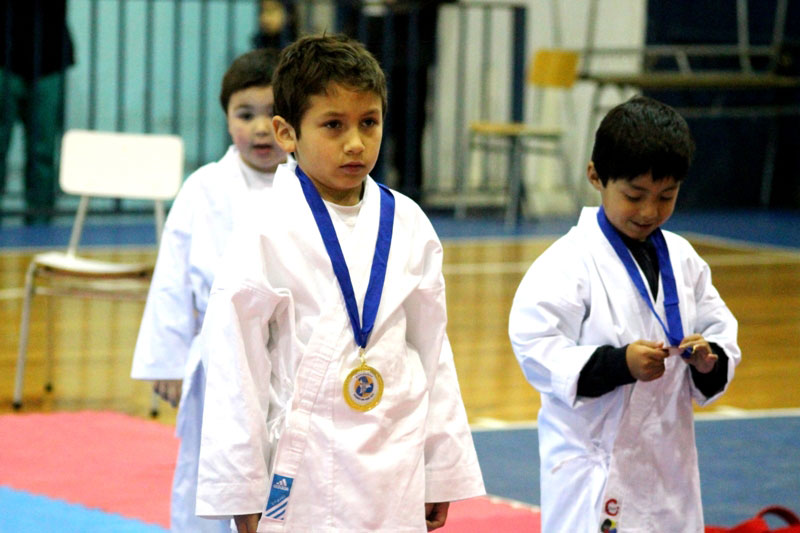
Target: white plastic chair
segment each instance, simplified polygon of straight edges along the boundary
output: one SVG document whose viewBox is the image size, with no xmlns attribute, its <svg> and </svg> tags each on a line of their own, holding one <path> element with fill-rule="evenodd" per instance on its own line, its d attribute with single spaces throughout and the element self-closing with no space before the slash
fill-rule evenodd
<svg viewBox="0 0 800 533">
<path fill-rule="evenodd" d="M 62 141 L 59 182 L 65 193 L 81 196 L 68 247 L 65 252 L 48 252 L 35 255 L 27 269 L 24 303 L 22 312 L 13 404 L 14 409 L 21 409 L 24 375 L 32 304 L 36 295 L 63 296 L 125 300 L 145 299 L 155 263 L 128 263 L 108 262 L 82 257 L 77 252 L 90 197 L 154 200 L 156 242 L 160 240 L 165 218 L 164 201 L 174 198 L 182 183 L 184 158 L 183 139 L 174 135 L 166 135 L 70 130 L 64 134 Z M 51 324 L 49 316 L 47 322 L 46 392 L 51 390 L 53 362 Z M 157 398 L 154 394 L 151 415 L 157 415 Z"/>
</svg>

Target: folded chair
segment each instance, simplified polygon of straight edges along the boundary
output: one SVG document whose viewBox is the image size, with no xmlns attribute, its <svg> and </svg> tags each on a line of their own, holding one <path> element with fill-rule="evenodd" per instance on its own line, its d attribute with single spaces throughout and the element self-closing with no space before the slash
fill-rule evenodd
<svg viewBox="0 0 800 533">
<path fill-rule="evenodd" d="M 164 202 L 173 198 L 180 187 L 183 176 L 184 150 L 182 138 L 174 135 L 167 135 L 71 130 L 63 135 L 61 151 L 59 183 L 64 192 L 80 197 L 67 250 L 41 253 L 34 256 L 26 273 L 13 404 L 14 409 L 21 409 L 32 305 L 36 296 L 95 298 L 125 300 L 146 298 L 154 263 L 124 263 L 103 261 L 80 256 L 79 243 L 91 198 L 135 199 L 152 200 L 154 204 L 156 242 L 160 240 L 165 217 Z M 51 316 L 47 316 L 46 378 L 45 391 L 52 390 L 53 353 Z M 151 414 L 157 415 L 157 399 L 154 395 Z"/>
</svg>

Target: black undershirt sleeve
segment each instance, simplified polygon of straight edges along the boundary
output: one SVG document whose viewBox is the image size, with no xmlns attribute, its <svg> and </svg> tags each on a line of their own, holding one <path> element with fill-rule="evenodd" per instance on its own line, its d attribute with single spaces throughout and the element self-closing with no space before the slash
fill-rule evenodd
<svg viewBox="0 0 800 533">
<path fill-rule="evenodd" d="M 709 342 L 713 353 L 718 356 L 718 361 L 710 373 L 703 374 L 696 370 L 695 366 L 690 366 L 691 376 L 695 385 L 702 394 L 708 398 L 713 396 L 723 389 L 727 382 L 728 360 L 728 356 L 720 346 L 713 342 Z"/>
<path fill-rule="evenodd" d="M 597 348 L 581 371 L 577 386 L 577 395 L 587 397 L 598 397 L 611 391 L 617 387 L 636 381 L 630 373 L 625 357 L 627 345 L 621 348 L 616 348 L 608 344 Z M 690 371 L 694 384 L 702 394 L 708 398 L 716 394 L 723 389 L 727 381 L 728 358 L 723 349 L 715 343 L 709 342 L 713 353 L 718 355 L 719 359 L 713 370 L 706 374 L 699 373 L 695 367 L 690 365 Z"/>
<path fill-rule="evenodd" d="M 610 345 L 605 345 L 597 348 L 581 371 L 577 386 L 577 395 L 587 397 L 597 397 L 611 391 L 619 386 L 635 382 L 629 370 L 626 359 L 626 353 L 627 345 L 621 348 L 617 348 Z"/>
</svg>

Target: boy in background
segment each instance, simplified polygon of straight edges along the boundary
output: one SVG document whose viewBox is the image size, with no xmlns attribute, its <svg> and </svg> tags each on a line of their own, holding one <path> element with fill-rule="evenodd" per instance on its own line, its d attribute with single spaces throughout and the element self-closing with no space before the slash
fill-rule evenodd
<svg viewBox="0 0 800 533">
<path fill-rule="evenodd" d="M 589 181 L 602 196 L 601 208 L 584 208 L 576 227 L 546 250 L 531 266 L 517 289 L 509 319 L 511 344 L 527 380 L 541 393 L 542 406 L 538 416 L 541 464 L 542 532 L 595 532 L 606 526 L 619 531 L 676 531 L 701 533 L 704 528 L 691 399 L 704 406 L 715 400 L 726 390 L 741 356 L 737 341 L 737 322 L 712 284 L 710 269 L 684 238 L 660 229 L 673 212 L 682 180 L 686 177 L 694 147 L 687 124 L 674 109 L 646 97 L 636 97 L 610 110 L 598 128 L 588 174 Z"/>
<path fill-rule="evenodd" d="M 275 140 L 296 159 L 278 168 L 263 218 L 229 250 L 212 291 L 203 330 L 208 369 L 197 504 L 198 514 L 211 517 L 234 516 L 238 531 L 343 531 L 422 532 L 443 526 L 450 501 L 482 495 L 484 488 L 445 331 L 446 315 L 441 245 L 428 219 L 413 201 L 380 185 L 369 177 L 379 154 L 386 103 L 386 82 L 378 63 L 360 44 L 342 35 L 304 37 L 283 50 L 275 76 Z"/>
<path fill-rule="evenodd" d="M 185 182 L 175 200 L 168 216 L 134 354 L 132 378 L 154 380 L 155 391 L 174 407 L 180 402 L 176 430 L 181 442 L 174 478 L 171 506 L 171 532 L 176 533 L 197 533 L 229 531 L 228 522 L 204 520 L 194 516 L 205 376 L 201 361 L 201 340 L 199 336 L 218 262 L 231 236 L 250 210 L 259 209 L 264 192 L 270 190 L 277 165 L 287 158 L 275 141 L 272 128 L 273 102 L 272 76 L 277 60 L 276 53 L 262 49 L 246 53 L 234 60 L 223 78 L 220 99 L 233 143 L 223 158 L 198 169 Z"/>
</svg>

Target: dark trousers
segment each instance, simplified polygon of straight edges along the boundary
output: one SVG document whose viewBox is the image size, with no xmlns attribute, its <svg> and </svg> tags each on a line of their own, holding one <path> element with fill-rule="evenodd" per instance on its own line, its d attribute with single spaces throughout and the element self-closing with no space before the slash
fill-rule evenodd
<svg viewBox="0 0 800 533">
<path fill-rule="evenodd" d="M 23 124 L 25 135 L 25 155 L 24 194 L 26 206 L 25 224 L 49 223 L 55 206 L 57 174 L 57 151 L 62 132 L 63 116 L 63 73 L 54 73 L 31 82 L 5 69 L 0 69 L 0 194 L 5 195 L 7 168 L 7 156 L 14 124 L 19 121 Z"/>
<path fill-rule="evenodd" d="M 361 40 L 380 62 L 388 78 L 388 105 L 382 154 L 389 145 L 391 157 L 386 161 L 380 161 L 373 174 L 378 180 L 383 178 L 385 163 L 397 170 L 399 190 L 416 200 L 421 200 L 423 167 L 422 154 L 422 140 L 426 119 L 429 73 L 435 61 L 437 20 L 439 1 L 413 3 L 408 10 L 389 11 L 382 16 L 362 16 L 359 5 L 349 6 L 345 3 L 338 7 L 338 20 L 343 31 Z"/>
</svg>

